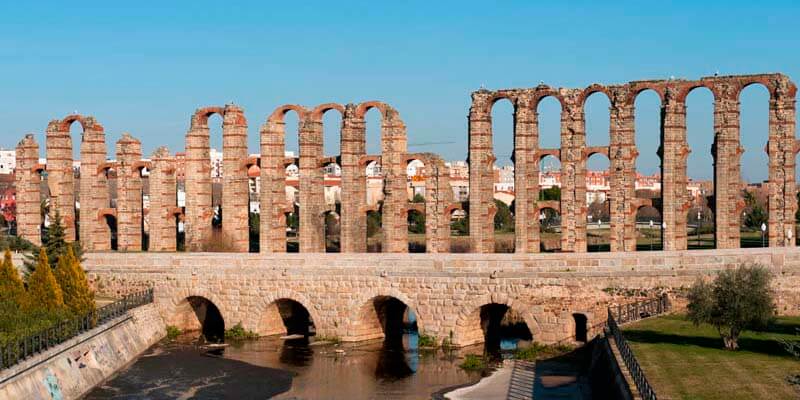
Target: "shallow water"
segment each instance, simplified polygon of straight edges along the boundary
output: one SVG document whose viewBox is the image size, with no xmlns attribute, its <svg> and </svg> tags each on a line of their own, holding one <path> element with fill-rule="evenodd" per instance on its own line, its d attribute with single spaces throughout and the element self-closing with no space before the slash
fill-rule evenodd
<svg viewBox="0 0 800 400">
<path fill-rule="evenodd" d="M 307 339 L 285 340 L 273 337 L 231 344 L 225 348 L 205 350 L 191 344 L 184 340 L 177 344 L 157 344 L 133 364 L 104 385 L 93 390 L 86 399 L 216 399 L 225 398 L 248 399 L 373 399 L 424 399 L 443 389 L 476 381 L 481 377 L 478 372 L 468 372 L 458 367 L 464 353 L 482 353 L 482 346 L 450 352 L 416 349 L 417 335 L 407 334 L 402 337 L 402 344 L 388 345 L 380 341 L 356 345 L 309 345 Z"/>
</svg>

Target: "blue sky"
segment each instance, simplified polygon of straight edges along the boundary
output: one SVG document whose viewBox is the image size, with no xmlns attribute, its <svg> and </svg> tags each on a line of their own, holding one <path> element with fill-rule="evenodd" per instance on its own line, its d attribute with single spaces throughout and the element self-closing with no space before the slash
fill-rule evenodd
<svg viewBox="0 0 800 400">
<path fill-rule="evenodd" d="M 593 82 L 616 83 L 642 79 L 675 77 L 696 78 L 714 74 L 781 72 L 800 80 L 800 6 L 790 1 L 746 2 L 732 0 L 723 2 L 618 2 L 612 6 L 595 2 L 539 2 L 529 1 L 469 2 L 262 2 L 71 2 L 3 3 L 0 8 L 0 145 L 10 148 L 27 132 L 37 133 L 41 144 L 47 122 L 76 111 L 95 116 L 106 128 L 109 151 L 124 131 L 142 139 L 146 154 L 164 143 L 174 151 L 181 150 L 191 114 L 196 107 L 234 102 L 244 107 L 249 123 L 251 151 L 257 151 L 258 129 L 273 109 L 284 103 L 316 104 L 333 101 L 342 103 L 381 99 L 397 108 L 406 122 L 412 151 L 434 151 L 449 159 L 466 158 L 469 93 L 483 85 L 491 89 L 536 86 L 541 80 L 553 86 L 583 87 Z M 742 97 L 743 175 L 749 181 L 766 179 L 767 91 L 753 87 Z M 697 91 L 689 99 L 690 172 L 694 178 L 708 178 L 711 174 L 711 95 Z M 641 97 L 637 103 L 637 142 L 640 147 L 639 169 L 648 174 L 657 170 L 658 103 L 654 96 Z M 607 144 L 607 100 L 599 96 L 586 106 L 590 144 Z M 511 107 L 500 102 L 495 109 L 496 152 L 501 160 L 508 157 L 511 147 Z M 540 113 L 543 146 L 557 146 L 558 107 L 543 103 Z M 339 118 L 330 112 L 326 117 L 326 153 L 337 153 L 336 132 Z M 375 153 L 378 143 L 378 116 L 368 116 L 368 147 Z M 211 143 L 220 148 L 219 127 Z M 600 168 L 604 163 L 591 160 L 590 166 Z M 432 142 L 445 144 L 412 146 Z"/>
</svg>

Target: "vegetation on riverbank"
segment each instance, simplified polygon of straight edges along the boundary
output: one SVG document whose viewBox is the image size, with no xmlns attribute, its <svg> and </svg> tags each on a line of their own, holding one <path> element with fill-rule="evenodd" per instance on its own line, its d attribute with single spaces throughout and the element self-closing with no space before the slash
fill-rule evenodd
<svg viewBox="0 0 800 400">
<path fill-rule="evenodd" d="M 24 278 L 20 277 L 19 269 L 13 265 L 10 251 L 6 250 L 0 270 L 0 346 L 15 342 L 61 322 L 86 315 L 95 311 L 94 294 L 90 289 L 84 272 L 74 250 L 79 244 L 67 243 L 64 239 L 64 230 L 57 215 L 43 239 L 43 244 L 41 248 L 34 247 L 36 256 L 31 255 L 27 256 L 29 266 Z"/>
<path fill-rule="evenodd" d="M 798 394 L 797 389 L 789 382 L 789 378 L 800 373 L 800 362 L 786 351 L 781 341 L 797 340 L 796 333 L 800 326 L 800 317 L 778 317 L 763 329 L 743 332 L 739 337 L 737 351 L 725 350 L 721 344 L 719 332 L 712 325 L 702 324 L 696 327 L 685 315 L 667 315 L 636 322 L 624 328 L 624 335 L 630 344 L 648 379 L 654 387 L 660 398 L 726 400 L 796 398 Z"/>
<path fill-rule="evenodd" d="M 232 328 L 225 330 L 225 340 L 238 341 L 258 339 L 259 335 L 252 331 L 245 329 L 240 322 L 233 326 Z"/>
</svg>

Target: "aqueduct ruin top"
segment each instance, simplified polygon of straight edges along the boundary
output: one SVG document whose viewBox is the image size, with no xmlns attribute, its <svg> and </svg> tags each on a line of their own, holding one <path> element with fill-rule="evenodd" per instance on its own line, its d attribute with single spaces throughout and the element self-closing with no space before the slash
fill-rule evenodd
<svg viewBox="0 0 800 400">
<path fill-rule="evenodd" d="M 38 244 L 42 221 L 39 184 L 45 170 L 51 208 L 58 210 L 66 226 L 69 239 L 80 239 L 89 250 L 107 250 L 113 247 L 109 219 L 117 225 L 117 249 L 141 250 L 143 241 L 142 170 L 149 170 L 150 206 L 148 217 L 150 251 L 175 251 L 178 222 L 184 221 L 186 249 L 199 251 L 214 233 L 208 117 L 216 113 L 222 118 L 223 160 L 221 232 L 230 239 L 233 251 L 248 252 L 250 203 L 248 168 L 255 164 L 261 168 L 259 251 L 266 253 L 286 252 L 286 214 L 295 208 L 285 197 L 285 166 L 295 162 L 300 170 L 298 243 L 300 252 L 325 252 L 325 208 L 323 166 L 336 161 L 342 169 L 340 217 L 341 252 L 366 252 L 367 211 L 365 163 L 378 160 L 384 178 L 381 237 L 383 252 L 404 252 L 408 250 L 407 213 L 422 207 L 408 202 L 406 168 L 409 161 L 419 157 L 425 166 L 426 247 L 429 252 L 449 252 L 449 212 L 458 208 L 468 211 L 471 252 L 494 252 L 493 152 L 491 110 L 496 101 L 507 98 L 514 106 L 515 252 L 530 253 L 540 250 L 539 212 L 546 207 L 559 209 L 562 222 L 561 250 L 577 252 L 587 251 L 586 161 L 594 153 L 606 154 L 610 161 L 611 251 L 633 251 L 636 246 L 635 214 L 643 202 L 635 196 L 634 178 L 637 154 L 634 131 L 634 106 L 637 95 L 649 89 L 657 93 L 661 101 L 661 159 L 663 238 L 665 251 L 687 249 L 687 182 L 686 96 L 695 88 L 707 87 L 714 95 L 714 163 L 716 243 L 719 248 L 738 247 L 742 181 L 740 161 L 739 94 L 747 85 L 762 84 L 769 91 L 769 128 L 768 233 L 770 246 L 792 246 L 796 201 L 795 156 L 800 147 L 795 136 L 797 86 L 783 74 L 705 77 L 695 81 L 678 79 L 637 81 L 616 85 L 593 84 L 585 88 L 554 88 L 544 85 L 529 88 L 473 91 L 469 119 L 469 205 L 455 204 L 443 160 L 434 154 L 408 154 L 405 124 L 392 106 L 376 101 L 344 105 L 329 103 L 310 108 L 294 104 L 277 107 L 260 128 L 260 157 L 252 158 L 247 153 L 247 122 L 242 108 L 232 105 L 200 108 L 192 115 L 186 136 L 185 179 L 186 204 L 183 210 L 177 207 L 178 160 L 162 148 L 144 164 L 139 141 L 127 136 L 118 141 L 116 162 L 107 162 L 104 128 L 93 117 L 74 115 L 49 123 L 46 138 L 47 165 L 38 165 L 38 144 L 28 135 L 17 146 L 18 232 Z M 610 101 L 610 145 L 592 148 L 586 145 L 584 103 L 590 94 L 602 91 Z M 549 96 L 561 103 L 560 149 L 539 147 L 537 104 Z M 557 157 L 561 165 L 561 200 L 539 201 L 539 159 L 548 155 Z M 341 113 L 339 156 L 323 157 L 323 114 L 333 109 Z M 381 154 L 367 154 L 365 114 L 374 107 L 381 115 Z M 299 158 L 287 160 L 285 156 L 285 114 L 295 112 L 298 118 Z M 83 130 L 79 175 L 73 172 L 70 124 L 79 122 Z M 111 205 L 108 187 L 109 171 L 117 173 L 119 200 Z M 75 191 L 74 177 L 80 177 L 80 188 Z M 77 200 L 83 213 L 75 215 Z"/>
</svg>

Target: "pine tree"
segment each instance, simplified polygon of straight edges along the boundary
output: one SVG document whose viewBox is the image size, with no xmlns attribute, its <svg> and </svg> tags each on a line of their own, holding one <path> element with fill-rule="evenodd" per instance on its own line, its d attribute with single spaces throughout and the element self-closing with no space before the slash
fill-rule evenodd
<svg viewBox="0 0 800 400">
<path fill-rule="evenodd" d="M 56 279 L 63 293 L 63 298 L 65 306 L 75 315 L 84 315 L 95 310 L 94 293 L 90 290 L 86 276 L 71 247 L 59 258 L 55 272 Z"/>
<path fill-rule="evenodd" d="M 0 268 L 0 301 L 9 301 L 18 305 L 22 302 L 25 292 L 24 286 L 17 269 L 13 264 L 11 258 L 11 251 L 5 250 L 4 259 Z"/>
<path fill-rule="evenodd" d="M 62 291 L 57 282 L 49 265 L 48 257 L 44 248 L 40 250 L 36 268 L 30 275 L 28 279 L 28 287 L 26 299 L 26 305 L 28 309 L 55 310 L 63 309 L 64 304 Z"/>
<path fill-rule="evenodd" d="M 68 248 L 71 248 L 78 259 L 82 258 L 83 252 L 80 242 L 67 243 L 66 238 L 65 229 L 59 212 L 56 210 L 54 215 L 42 238 L 42 247 L 34 248 L 30 254 L 26 255 L 25 266 L 27 267 L 28 273 L 32 273 L 35 269 L 38 263 L 38 259 L 36 256 L 41 248 L 46 249 L 50 267 L 54 270 L 57 268 L 57 263 L 62 254 L 66 254 Z"/>
</svg>

